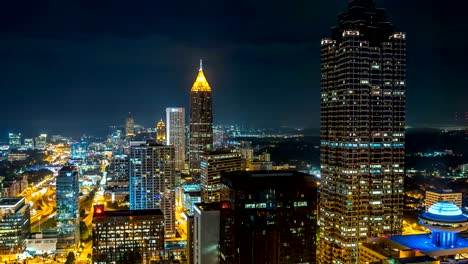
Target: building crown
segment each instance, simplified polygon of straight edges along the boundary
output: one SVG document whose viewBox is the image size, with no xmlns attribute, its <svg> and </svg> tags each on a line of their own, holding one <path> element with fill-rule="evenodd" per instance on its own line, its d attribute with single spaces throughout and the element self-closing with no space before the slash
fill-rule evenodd
<svg viewBox="0 0 468 264">
<path fill-rule="evenodd" d="M 202 60 L 200 60 L 200 66 L 198 74 L 196 79 L 191 89 L 191 92 L 199 92 L 197 91 L 206 92 L 211 92 L 211 88 L 205 76 L 204 75 L 202 65 Z"/>
</svg>

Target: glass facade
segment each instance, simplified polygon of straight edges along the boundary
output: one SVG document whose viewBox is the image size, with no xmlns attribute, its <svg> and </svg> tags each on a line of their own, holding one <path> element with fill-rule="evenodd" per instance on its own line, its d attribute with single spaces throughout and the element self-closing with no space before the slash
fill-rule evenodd
<svg viewBox="0 0 468 264">
<path fill-rule="evenodd" d="M 78 223 L 79 217 L 79 188 L 78 171 L 73 167 L 63 167 L 59 172 L 57 177 L 56 188 L 57 224 L 58 241 L 57 242 L 57 251 L 63 251 L 77 246 L 79 241 L 79 227 Z"/>
<path fill-rule="evenodd" d="M 167 121 L 166 139 L 167 145 L 173 145 L 175 148 L 175 167 L 178 172 L 184 169 L 185 157 L 185 148 L 186 144 L 185 129 L 185 108 L 166 108 L 166 123 Z"/>
<path fill-rule="evenodd" d="M 18 254 L 23 252 L 25 248 L 25 242 L 30 233 L 30 216 L 29 205 L 25 204 L 25 198 L 10 198 L 6 197 L 4 198 L 0 198 L 0 255 Z"/>
<path fill-rule="evenodd" d="M 213 146 L 213 125 L 212 102 L 212 98 L 211 89 L 200 65 L 200 67 L 197 78 L 193 85 L 191 90 L 190 107 L 190 140 L 189 151 L 190 171 L 196 176 L 198 176 L 200 172 L 200 155 L 207 151 L 211 150 Z"/>
<path fill-rule="evenodd" d="M 166 219 L 165 232 L 167 236 L 175 235 L 175 176 L 176 178 L 175 167 L 174 146 L 166 146 L 160 145 L 153 141 L 148 141 L 145 143 L 132 143 L 130 150 L 130 165 L 129 169 L 130 175 L 130 210 L 161 209 L 164 213 Z"/>
</svg>

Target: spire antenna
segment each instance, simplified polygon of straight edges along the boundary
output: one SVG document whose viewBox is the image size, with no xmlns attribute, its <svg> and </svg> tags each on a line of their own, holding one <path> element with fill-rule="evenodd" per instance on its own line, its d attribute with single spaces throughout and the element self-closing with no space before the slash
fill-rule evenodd
<svg viewBox="0 0 468 264">
<path fill-rule="evenodd" d="M 203 70 L 203 62 L 201 58 L 200 61 L 200 70 L 199 68 L 200 71 Z"/>
</svg>

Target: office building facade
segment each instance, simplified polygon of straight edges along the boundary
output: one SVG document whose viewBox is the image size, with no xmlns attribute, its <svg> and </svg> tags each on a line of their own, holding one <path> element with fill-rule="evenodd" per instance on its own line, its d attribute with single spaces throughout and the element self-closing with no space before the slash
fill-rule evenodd
<svg viewBox="0 0 468 264">
<path fill-rule="evenodd" d="M 426 191 L 425 204 L 425 211 L 427 212 L 432 205 L 438 202 L 442 201 L 447 202 L 451 202 L 458 206 L 458 207 L 462 208 L 462 193 L 456 192 L 452 192 L 454 191 L 450 189 L 446 189 L 444 190 L 428 190 Z"/>
<path fill-rule="evenodd" d="M 275 172 L 265 171 L 243 172 L 232 172 L 223 174 L 221 178 L 223 185 L 221 192 L 220 227 L 219 263 L 316 263 L 317 209 L 317 182 L 312 176 L 294 171 Z"/>
<path fill-rule="evenodd" d="M 396 32 L 386 18 L 385 10 L 376 8 L 373 0 L 349 0 L 348 10 L 339 15 L 338 25 L 332 29 L 332 37 L 321 41 L 321 173 L 322 179 L 320 203 L 320 254 L 319 263 L 355 263 L 358 256 L 358 245 L 370 237 L 377 237 L 384 234 L 392 235 L 401 233 L 403 210 L 403 191 L 405 140 L 406 45 L 405 34 Z"/>
<path fill-rule="evenodd" d="M 16 149 L 20 148 L 22 144 L 21 145 L 21 140 L 22 136 L 21 133 L 9 133 L 9 141 L 8 141 L 10 149 Z"/>
<path fill-rule="evenodd" d="M 30 233 L 30 209 L 29 205 L 25 203 L 25 198 L 13 197 L 4 197 L 0 199 L 0 255 L 11 255 L 23 253 L 26 247 L 25 242 Z"/>
<path fill-rule="evenodd" d="M 82 141 L 71 144 L 71 158 L 74 159 L 86 160 L 87 147 L 87 143 L 86 142 L 82 140 Z"/>
<path fill-rule="evenodd" d="M 166 220 L 165 225 L 165 232 L 166 236 L 171 236 L 175 235 L 175 166 L 175 151 L 173 146 L 165 146 L 158 144 L 154 141 L 148 141 L 144 142 L 131 142 L 130 151 L 130 161 L 129 165 L 130 181 L 129 189 L 130 197 L 130 210 L 136 210 L 159 209 L 163 211 Z"/>
<path fill-rule="evenodd" d="M 32 138 L 25 138 L 24 141 L 24 148 L 29 150 L 33 150 L 34 148 L 34 139 Z"/>
<path fill-rule="evenodd" d="M 220 200 L 221 178 L 221 174 L 225 172 L 238 171 L 242 170 L 242 159 L 240 153 L 224 152 L 208 152 L 201 155 L 201 172 L 200 176 L 202 192 L 202 201 L 206 203 L 217 202 L 221 201 Z"/>
<path fill-rule="evenodd" d="M 131 263 L 129 256 L 131 252 L 138 252 L 141 256 L 143 263 L 151 263 L 148 261 L 158 259 L 164 256 L 164 216 L 161 210 L 157 209 L 144 210 L 104 211 L 104 205 L 98 205 L 94 207 L 93 222 L 93 259 L 94 263 Z"/>
<path fill-rule="evenodd" d="M 128 182 L 129 180 L 129 158 L 128 156 L 123 154 L 124 155 L 114 155 L 111 160 L 109 170 L 108 181 L 119 182 Z"/>
<path fill-rule="evenodd" d="M 166 135 L 166 145 L 173 145 L 175 149 L 175 170 L 179 171 L 183 170 L 186 158 L 185 155 L 185 148 L 186 144 L 185 139 L 185 108 L 166 108 L 166 120 L 167 124 Z"/>
<path fill-rule="evenodd" d="M 200 172 L 200 157 L 203 153 L 212 149 L 213 143 L 213 125 L 212 102 L 212 97 L 211 88 L 206 78 L 205 78 L 201 61 L 200 63 L 200 68 L 196 79 L 191 89 L 190 97 L 190 131 L 189 154 L 190 170 L 194 176 L 198 176 Z"/>
<path fill-rule="evenodd" d="M 40 134 L 39 136 L 35 138 L 35 149 L 40 150 L 44 150 L 46 149 L 47 139 L 47 134 Z"/>
<path fill-rule="evenodd" d="M 57 252 L 63 253 L 70 249 L 73 249 L 77 247 L 80 239 L 79 224 L 79 186 L 78 171 L 73 167 L 69 167 L 65 166 L 59 171 L 56 182 L 56 204 L 57 212 L 56 216 L 57 222 L 57 231 L 58 235 L 57 242 Z"/>
</svg>

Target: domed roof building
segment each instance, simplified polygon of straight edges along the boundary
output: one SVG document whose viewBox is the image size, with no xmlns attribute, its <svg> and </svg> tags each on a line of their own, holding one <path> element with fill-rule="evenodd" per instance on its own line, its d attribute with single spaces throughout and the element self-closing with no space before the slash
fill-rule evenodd
<svg viewBox="0 0 468 264">
<path fill-rule="evenodd" d="M 434 204 L 429 208 L 428 212 L 424 213 L 419 216 L 419 222 L 425 227 L 432 231 L 432 242 L 435 247 L 445 247 L 449 248 L 457 245 L 458 232 L 459 233 L 468 229 L 468 218 L 464 215 L 459 207 L 451 202 L 442 201 Z"/>
</svg>

